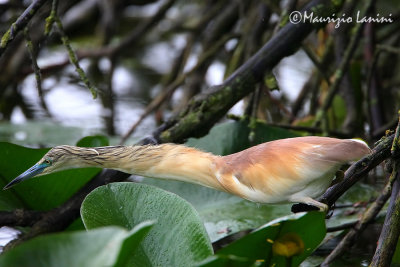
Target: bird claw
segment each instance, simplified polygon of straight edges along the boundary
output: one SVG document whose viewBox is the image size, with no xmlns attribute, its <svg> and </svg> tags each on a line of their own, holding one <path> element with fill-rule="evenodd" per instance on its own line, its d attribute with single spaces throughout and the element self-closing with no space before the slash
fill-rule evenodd
<svg viewBox="0 0 400 267">
<path fill-rule="evenodd" d="M 326 217 L 324 218 L 328 219 L 332 217 L 334 212 L 335 204 L 333 204 L 333 205 L 329 207 L 328 205 L 328 209 L 326 215 Z"/>
</svg>

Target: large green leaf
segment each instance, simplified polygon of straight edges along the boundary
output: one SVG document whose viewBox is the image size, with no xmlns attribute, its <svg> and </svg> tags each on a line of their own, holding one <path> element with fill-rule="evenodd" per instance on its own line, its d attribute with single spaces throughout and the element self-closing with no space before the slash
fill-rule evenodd
<svg viewBox="0 0 400 267">
<path fill-rule="evenodd" d="M 5 267 L 15 267 L 19 266 L 28 267 L 72 267 L 70 266 L 78 267 L 125 266 L 129 256 L 129 252 L 135 250 L 154 223 L 147 221 L 134 227 L 130 232 L 118 227 L 105 227 L 90 231 L 66 232 L 37 237 L 24 243 L 0 256 L 0 266 Z"/>
<path fill-rule="evenodd" d="M 63 203 L 68 199 L 81 187 L 96 175 L 100 169 L 90 168 L 86 169 L 77 169 L 69 170 L 40 177 L 25 181 L 7 190 L 0 190 L 0 210 L 12 210 L 16 208 L 20 208 L 40 210 L 47 210 L 58 206 Z M 23 172 L 36 163 L 50 149 L 32 149 L 4 142 L 0 142 L 0 186 L 2 187 Z M 102 145 L 108 144 L 104 137 L 94 136 L 85 138 L 79 143 L 83 146 Z"/>
<path fill-rule="evenodd" d="M 251 228 L 256 228 L 275 218 L 290 214 L 290 205 L 262 205 L 251 202 L 229 194 L 204 187 L 181 182 L 159 180 L 155 179 L 145 178 L 144 183 L 151 184 L 177 194 L 187 200 L 194 206 L 201 216 L 212 241 L 219 239 L 233 232 Z M 190 138 L 186 145 L 198 148 L 204 151 L 212 152 L 217 155 L 224 155 L 233 153 L 247 148 L 253 145 L 277 139 L 292 137 L 296 136 L 295 133 L 275 127 L 271 127 L 260 123 L 255 125 L 253 140 L 249 140 L 250 133 L 251 131 L 246 122 L 228 122 L 213 127 L 208 135 L 198 139 Z"/>
<path fill-rule="evenodd" d="M 93 147 L 108 146 L 109 144 L 108 138 L 104 136 L 100 135 L 97 135 L 93 136 L 88 136 L 84 137 L 78 141 L 76 145 L 80 147 Z"/>
<path fill-rule="evenodd" d="M 135 252 L 131 254 L 130 266 L 192 266 L 196 262 L 202 260 L 212 254 L 211 244 L 203 225 L 195 209 L 184 200 L 176 195 L 149 185 L 130 183 L 114 183 L 94 189 L 85 199 L 81 208 L 81 216 L 87 229 L 91 229 L 108 225 L 118 225 L 130 229 L 142 221 L 151 220 L 156 220 L 157 222 Z"/>
<path fill-rule="evenodd" d="M 149 184 L 153 184 L 166 190 L 177 194 L 192 204 L 199 213 L 206 228 L 212 242 L 224 237 L 229 234 L 243 230 L 256 228 L 276 218 L 291 214 L 291 204 L 283 205 L 269 205 L 254 203 L 235 196 L 230 194 L 207 188 L 202 186 L 189 184 L 188 183 L 172 181 L 161 181 L 154 179 L 145 178 L 144 183 Z"/>
<path fill-rule="evenodd" d="M 217 254 L 208 258 L 199 264 L 198 266 L 207 267 L 252 267 L 263 266 L 261 261 L 256 261 L 249 259 L 232 255 L 223 255 Z"/>
<path fill-rule="evenodd" d="M 295 237 L 302 242 L 304 246 L 300 253 L 292 257 L 290 266 L 298 266 L 304 259 L 310 255 L 323 239 L 326 233 L 325 220 L 325 213 L 317 212 L 309 212 L 292 215 L 274 220 L 254 231 L 248 235 L 234 242 L 218 251 L 216 257 L 204 261 L 200 266 L 218 266 L 214 263 L 221 262 L 220 266 L 242 266 L 246 259 L 252 262 L 249 266 L 256 262 L 264 262 L 265 266 L 287 266 L 288 259 L 286 257 L 276 254 L 277 250 L 273 251 L 273 244 L 277 242 L 286 236 L 290 235 Z M 229 265 L 225 265 L 227 256 L 233 256 L 240 261 L 230 259 Z M 225 255 L 225 257 L 219 257 L 219 255 Z M 233 263 L 237 261 L 241 264 Z"/>
</svg>

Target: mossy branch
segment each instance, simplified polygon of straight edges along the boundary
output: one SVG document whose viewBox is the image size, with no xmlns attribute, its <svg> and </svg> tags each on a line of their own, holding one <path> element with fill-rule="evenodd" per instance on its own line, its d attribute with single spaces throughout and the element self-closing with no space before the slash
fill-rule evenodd
<svg viewBox="0 0 400 267">
<path fill-rule="evenodd" d="M 391 178 L 393 185 L 391 196 L 384 224 L 379 238 L 377 247 L 370 266 L 372 267 L 379 266 L 389 266 L 393 257 L 400 234 L 400 161 L 398 156 L 400 148 L 400 111 L 399 114 L 399 120 L 391 147 L 392 163 L 393 170 Z"/>
<path fill-rule="evenodd" d="M 29 6 L 18 18 L 10 27 L 2 37 L 0 43 L 0 57 L 1 57 L 9 45 L 15 38 L 21 30 L 25 29 L 29 22 L 37 12 L 48 0 L 37 0 L 32 2 Z"/>
<path fill-rule="evenodd" d="M 0 211 L 0 225 L 27 227 L 31 226 L 37 221 L 39 221 L 46 212 L 42 211 L 41 211 L 17 209 L 13 211 Z"/>
<path fill-rule="evenodd" d="M 49 111 L 46 103 L 44 99 L 44 96 L 42 86 L 41 71 L 38 65 L 35 53 L 33 46 L 33 44 L 28 31 L 28 27 L 26 27 L 24 31 L 25 39 L 26 39 L 26 43 L 31 59 L 32 63 L 32 67 L 34 71 L 36 83 L 37 85 L 38 94 L 40 103 L 45 112 L 47 116 L 51 117 L 51 115 Z"/>
<path fill-rule="evenodd" d="M 400 184 L 399 161 L 394 163 L 393 170 L 393 174 L 394 180 L 392 192 L 391 197 L 384 224 L 378 241 L 378 245 L 375 252 L 374 256 L 370 265 L 371 267 L 386 266 L 390 266 L 391 261 L 396 248 L 396 245 L 400 235 Z"/>
<path fill-rule="evenodd" d="M 50 32 L 53 25 L 55 21 L 57 16 L 58 0 L 53 0 L 52 5 L 51 11 L 50 14 L 46 19 L 45 28 L 45 34 L 46 36 L 49 35 Z"/>
<path fill-rule="evenodd" d="M 376 217 L 383 207 L 389 198 L 392 190 L 392 186 L 395 179 L 395 172 L 390 177 L 388 182 L 382 191 L 379 196 L 367 210 L 363 214 L 361 219 L 356 222 L 356 224 L 351 226 L 351 228 L 345 236 L 330 254 L 325 259 L 321 266 L 328 266 L 337 258 L 347 251 L 354 242 L 359 235 L 365 230 L 368 225 L 376 219 Z"/>
<path fill-rule="evenodd" d="M 298 49 L 302 42 L 314 28 L 316 26 L 306 22 L 297 24 L 287 24 L 268 42 L 254 55 L 225 81 L 222 85 L 210 88 L 210 92 L 190 102 L 186 109 L 174 118 L 170 119 L 153 134 L 159 142 L 182 142 L 189 137 L 195 136 L 196 137 L 206 134 L 213 125 L 236 103 L 255 89 L 257 84 L 263 81 L 264 75 L 269 71 L 283 58 L 292 54 Z M 308 4 L 303 11 L 312 11 L 318 15 L 324 14 L 328 11 L 336 11 L 341 5 L 336 5 L 337 1 L 333 1 L 315 0 Z"/>
<path fill-rule="evenodd" d="M 186 72 L 181 74 L 173 81 L 159 94 L 152 100 L 143 113 L 139 118 L 131 127 L 128 131 L 121 139 L 120 144 L 123 144 L 135 130 L 138 125 L 152 112 L 168 99 L 169 96 L 172 95 L 175 90 L 184 83 L 188 76 L 192 75 L 196 71 L 200 68 L 217 53 L 226 42 L 233 38 L 238 36 L 234 34 L 228 34 L 223 37 L 199 57 L 197 64 L 190 70 Z"/>
<path fill-rule="evenodd" d="M 393 143 L 391 148 L 391 152 L 394 157 L 399 152 L 400 148 L 400 109 L 398 112 L 398 123 L 397 125 L 395 134 Z"/>
<path fill-rule="evenodd" d="M 97 88 L 91 83 L 83 69 L 81 67 L 77 56 L 70 43 L 68 36 L 65 34 L 62 23 L 59 17 L 55 16 L 54 20 L 61 35 L 61 39 L 68 52 L 69 57 L 71 64 L 75 65 L 75 70 L 78 74 L 81 80 L 90 91 L 92 94 L 94 100 L 97 96 Z"/>
</svg>

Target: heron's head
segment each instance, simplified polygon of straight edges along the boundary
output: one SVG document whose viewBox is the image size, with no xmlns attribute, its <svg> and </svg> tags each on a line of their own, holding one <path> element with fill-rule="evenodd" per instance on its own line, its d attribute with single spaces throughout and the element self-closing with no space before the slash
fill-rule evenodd
<svg viewBox="0 0 400 267">
<path fill-rule="evenodd" d="M 57 146 L 53 148 L 47 153 L 34 165 L 23 173 L 21 174 L 4 187 L 3 189 L 8 189 L 16 184 L 28 179 L 38 176 L 46 175 L 47 174 L 66 169 L 81 167 L 85 167 L 85 160 L 82 160 L 80 157 L 81 148 L 70 146 L 62 145 L 64 146 Z"/>
</svg>

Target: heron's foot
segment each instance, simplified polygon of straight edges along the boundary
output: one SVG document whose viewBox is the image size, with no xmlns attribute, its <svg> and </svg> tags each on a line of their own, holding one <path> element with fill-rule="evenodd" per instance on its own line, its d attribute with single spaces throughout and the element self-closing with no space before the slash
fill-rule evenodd
<svg viewBox="0 0 400 267">
<path fill-rule="evenodd" d="M 328 211 L 325 218 L 328 219 L 332 217 L 334 212 L 335 205 L 334 203 Z"/>
<path fill-rule="evenodd" d="M 319 209 L 319 211 L 326 212 L 329 210 L 329 206 L 327 204 L 323 203 L 320 202 L 313 199 L 309 197 L 300 197 L 302 198 L 290 199 L 294 202 L 298 202 L 313 206 Z"/>
</svg>

